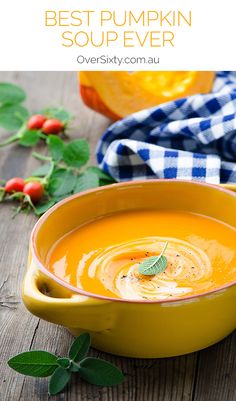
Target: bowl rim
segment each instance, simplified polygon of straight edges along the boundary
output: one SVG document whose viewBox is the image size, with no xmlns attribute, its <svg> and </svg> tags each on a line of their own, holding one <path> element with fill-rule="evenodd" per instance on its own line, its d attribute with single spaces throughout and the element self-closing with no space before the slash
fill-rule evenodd
<svg viewBox="0 0 236 401">
<path fill-rule="evenodd" d="M 34 263 L 39 269 L 40 271 L 58 284 L 73 292 L 75 296 L 76 294 L 99 300 L 114 302 L 134 303 L 141 304 L 162 304 L 183 302 L 197 299 L 215 294 L 227 289 L 235 285 L 236 285 L 236 280 L 220 287 L 203 293 L 182 297 L 176 297 L 171 299 L 157 300 L 137 300 L 121 298 L 110 297 L 93 293 L 76 287 L 56 276 L 45 267 L 43 262 L 41 262 L 40 257 L 37 251 L 36 240 L 37 234 L 44 221 L 56 210 L 65 204 L 75 199 L 97 192 L 108 191 L 118 187 L 140 185 L 163 183 L 175 183 L 180 183 L 188 185 L 192 185 L 211 188 L 217 191 L 221 191 L 229 195 L 234 198 L 236 198 L 236 193 L 217 184 L 209 184 L 204 182 L 174 179 L 148 179 L 142 180 L 127 181 L 94 188 L 70 196 L 62 200 L 52 207 L 45 213 L 42 215 L 36 223 L 31 233 L 30 242 L 30 246 L 32 253 L 32 259 Z"/>
</svg>

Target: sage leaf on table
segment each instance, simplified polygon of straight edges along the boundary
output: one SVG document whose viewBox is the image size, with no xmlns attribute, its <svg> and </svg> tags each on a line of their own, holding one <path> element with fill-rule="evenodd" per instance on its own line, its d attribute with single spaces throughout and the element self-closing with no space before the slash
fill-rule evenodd
<svg viewBox="0 0 236 401">
<path fill-rule="evenodd" d="M 48 386 L 49 394 L 51 395 L 55 395 L 61 392 L 65 387 L 68 383 L 71 377 L 71 372 L 68 370 L 60 366 L 59 365 L 53 373 L 49 381 L 49 388 Z"/>
<path fill-rule="evenodd" d="M 48 391 L 50 395 L 54 395 L 60 393 L 65 387 L 71 379 L 72 373 L 76 373 L 83 379 L 92 384 L 100 386 L 111 386 L 120 384 L 124 380 L 124 376 L 120 369 L 109 362 L 98 358 L 90 357 L 86 357 L 90 347 L 91 341 L 89 333 L 84 333 L 75 339 L 70 348 L 68 357 L 59 357 L 48 352 L 44 351 L 28 351 L 15 356 L 8 361 L 8 365 L 13 369 L 20 373 L 30 376 L 41 377 L 51 376 L 48 387 Z"/>
<path fill-rule="evenodd" d="M 168 262 L 167 258 L 163 255 L 168 245 L 168 241 L 164 247 L 160 255 L 156 256 L 152 256 L 148 258 L 143 262 L 139 265 L 138 269 L 139 273 L 143 274 L 144 275 L 154 275 L 159 274 L 165 270 L 167 266 Z"/>
<path fill-rule="evenodd" d="M 49 352 L 43 351 L 39 351 L 30 351 L 21 353 L 15 356 L 8 361 L 8 365 L 13 369 L 20 373 L 31 376 L 36 377 L 45 377 L 49 376 L 54 372 L 57 367 L 57 357 Z"/>
<path fill-rule="evenodd" d="M 57 361 L 58 365 L 66 369 L 70 367 L 71 363 L 70 359 L 65 357 L 63 358 L 58 358 Z"/>
<path fill-rule="evenodd" d="M 123 381 L 124 377 L 121 371 L 116 367 L 112 364 L 104 360 L 91 357 L 83 359 L 80 363 L 78 371 L 81 377 L 90 383 L 100 386 L 111 386 L 120 384 Z"/>
<path fill-rule="evenodd" d="M 87 354 L 89 350 L 91 343 L 90 336 L 88 333 L 84 333 L 75 339 L 75 340 L 72 344 L 69 351 L 69 358 L 77 362 L 78 361 L 84 358 Z"/>
<path fill-rule="evenodd" d="M 26 97 L 26 93 L 18 86 L 10 83 L 4 82 L 0 82 L 0 105 L 8 104 L 16 104 L 20 103 L 24 101 Z"/>
</svg>

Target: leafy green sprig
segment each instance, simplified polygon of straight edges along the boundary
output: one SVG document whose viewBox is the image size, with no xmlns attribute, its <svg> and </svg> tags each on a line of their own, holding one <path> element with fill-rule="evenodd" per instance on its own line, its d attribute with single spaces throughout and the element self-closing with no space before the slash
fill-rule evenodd
<svg viewBox="0 0 236 401">
<path fill-rule="evenodd" d="M 109 184 L 115 181 L 96 166 L 87 166 L 90 156 L 89 147 L 88 142 L 84 139 L 76 139 L 66 144 L 62 139 L 65 132 L 63 131 L 62 136 L 54 135 L 46 135 L 40 130 L 28 130 L 27 125 L 29 114 L 27 109 L 20 104 L 27 98 L 25 92 L 19 87 L 15 85 L 7 83 L 0 83 L 0 126 L 14 133 L 8 138 L 4 142 L 0 143 L 0 147 L 15 142 L 23 146 L 32 147 L 36 145 L 42 138 L 48 147 L 48 153 L 46 156 L 40 153 L 34 152 L 33 155 L 44 163 L 24 181 L 39 181 L 43 185 L 44 191 L 44 196 L 36 205 L 31 201 L 30 197 L 21 192 L 11 193 L 6 193 L 3 180 L 0 184 L 0 202 L 13 200 L 18 201 L 18 206 L 14 209 L 16 214 L 22 211 L 28 212 L 32 209 L 38 216 L 42 214 L 57 202 L 70 195 L 99 186 Z M 48 119 L 52 118 L 60 120 L 63 124 L 65 130 L 71 119 L 71 115 L 62 108 L 46 108 L 40 112 Z"/>
<path fill-rule="evenodd" d="M 66 144 L 58 137 L 54 135 L 50 135 L 47 139 L 48 151 L 48 157 L 35 152 L 34 151 L 33 156 L 45 163 L 33 173 L 29 180 L 36 179 L 40 179 L 45 189 L 45 197 L 43 201 L 35 210 L 36 214 L 40 215 L 46 211 L 49 207 L 68 196 L 74 194 L 103 185 L 106 185 L 115 182 L 112 178 L 97 167 L 93 166 L 86 166 L 90 158 L 90 152 L 88 142 L 84 139 L 76 139 Z"/>
<path fill-rule="evenodd" d="M 124 376 L 120 369 L 109 362 L 102 359 L 87 356 L 91 342 L 90 336 L 88 333 L 84 333 L 75 339 L 71 346 L 67 357 L 59 357 L 51 353 L 45 351 L 35 350 L 21 353 L 13 357 L 8 361 L 8 365 L 13 369 L 22 374 L 35 377 L 47 377 L 51 376 L 49 382 L 48 389 L 49 395 L 55 395 L 61 392 L 69 382 L 73 373 L 77 373 L 81 378 L 90 383 L 99 386 L 110 386 L 117 385 L 123 382 Z"/>
<path fill-rule="evenodd" d="M 26 98 L 26 94 L 23 89 L 13 84 L 4 82 L 0 82 L 0 127 L 1 127 L 12 133 L 6 140 L 0 143 L 0 147 L 6 146 L 12 143 L 16 142 L 20 145 L 27 147 L 32 147 L 38 144 L 41 139 L 46 141 L 47 137 L 41 130 L 31 130 L 27 128 L 27 122 L 30 116 L 29 111 L 22 104 Z M 47 119 L 59 119 L 63 124 L 63 130 L 62 135 L 65 135 L 65 132 L 72 118 L 70 114 L 67 111 L 60 107 L 61 108 L 47 108 L 40 111 Z"/>
<path fill-rule="evenodd" d="M 95 166 L 87 166 L 90 158 L 90 151 L 88 142 L 84 139 L 78 139 L 65 143 L 62 139 L 55 135 L 49 135 L 46 140 L 48 148 L 48 154 L 46 155 L 37 152 L 33 152 L 33 156 L 44 163 L 38 169 L 33 172 L 31 176 L 26 179 L 25 182 L 40 181 L 44 188 L 44 195 L 38 204 L 34 205 L 26 195 L 20 192 L 10 194 L 4 193 L 4 187 L 0 187 L 0 201 L 17 200 L 21 203 L 15 210 L 16 215 L 20 211 L 28 211 L 33 210 L 36 215 L 40 216 L 56 203 L 65 198 L 71 195 L 90 189 L 115 182 L 111 177 Z"/>
</svg>

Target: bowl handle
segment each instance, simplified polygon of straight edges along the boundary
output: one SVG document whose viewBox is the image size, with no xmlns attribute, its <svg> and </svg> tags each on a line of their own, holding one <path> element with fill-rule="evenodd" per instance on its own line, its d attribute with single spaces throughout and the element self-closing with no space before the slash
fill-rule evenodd
<svg viewBox="0 0 236 401">
<path fill-rule="evenodd" d="M 23 301 L 28 310 L 35 315 L 43 319 L 53 323 L 59 324 L 72 329 L 74 328 L 91 331 L 98 331 L 109 330 L 113 325 L 116 313 L 113 309 L 114 303 L 111 301 L 102 300 L 74 293 L 58 284 L 47 276 L 44 275 L 31 263 L 28 269 L 23 283 L 22 294 Z"/>
<path fill-rule="evenodd" d="M 219 185 L 226 189 L 230 190 L 234 192 L 236 192 L 236 184 L 221 184 Z"/>
</svg>

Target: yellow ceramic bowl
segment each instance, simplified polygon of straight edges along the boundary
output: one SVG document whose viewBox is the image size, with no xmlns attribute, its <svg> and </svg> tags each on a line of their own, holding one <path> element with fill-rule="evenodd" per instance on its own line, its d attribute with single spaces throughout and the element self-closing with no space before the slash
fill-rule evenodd
<svg viewBox="0 0 236 401">
<path fill-rule="evenodd" d="M 223 188 L 199 183 L 170 180 L 157 180 L 153 181 L 139 181 L 112 185 L 93 190 L 67 198 L 48 211 L 37 223 L 32 234 L 30 245 L 29 265 L 23 287 L 23 299 L 26 306 L 33 314 L 51 322 L 65 326 L 76 336 L 85 331 L 91 333 L 93 346 L 101 350 L 124 356 L 152 358 L 175 356 L 199 350 L 217 342 L 226 336 L 236 328 L 236 282 L 224 286 L 207 294 L 169 301 L 129 301 L 96 296 L 69 285 L 49 272 L 44 265 L 45 258 L 52 245 L 62 236 L 80 225 L 99 217 L 118 211 L 143 208 L 176 209 L 198 213 L 215 218 L 236 227 L 236 194 Z"/>
</svg>

